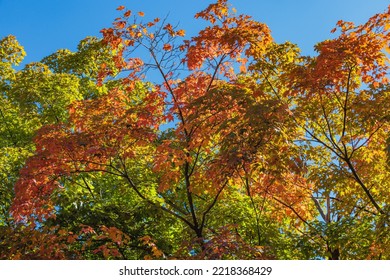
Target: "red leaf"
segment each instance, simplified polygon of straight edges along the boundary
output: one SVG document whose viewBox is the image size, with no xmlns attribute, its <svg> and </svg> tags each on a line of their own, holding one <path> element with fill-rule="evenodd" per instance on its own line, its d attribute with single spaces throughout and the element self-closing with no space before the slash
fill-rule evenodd
<svg viewBox="0 0 390 280">
<path fill-rule="evenodd" d="M 128 17 L 131 16 L 131 11 L 129 10 L 124 13 L 124 17 Z"/>
<path fill-rule="evenodd" d="M 164 44 L 163 49 L 166 51 L 171 51 L 172 50 L 172 46 L 169 44 Z"/>
</svg>

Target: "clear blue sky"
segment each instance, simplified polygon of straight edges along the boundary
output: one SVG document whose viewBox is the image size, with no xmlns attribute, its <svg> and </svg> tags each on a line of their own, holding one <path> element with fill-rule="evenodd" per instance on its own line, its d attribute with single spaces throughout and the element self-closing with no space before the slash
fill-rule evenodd
<svg viewBox="0 0 390 280">
<path fill-rule="evenodd" d="M 25 62 L 37 61 L 61 48 L 74 50 L 80 40 L 89 35 L 100 36 L 99 32 L 102 28 L 111 26 L 112 21 L 120 14 L 115 10 L 120 4 L 134 11 L 142 11 L 150 18 L 166 16 L 169 12 L 170 22 L 175 23 L 180 22 L 181 28 L 185 29 L 188 35 L 195 35 L 199 27 L 200 22 L 193 19 L 193 15 L 214 1 L 205 0 L 63 0 L 0 0 L 0 38 L 10 34 L 15 35 L 19 41 L 25 48 L 27 55 Z M 314 44 L 330 37 L 330 31 L 339 19 L 363 23 L 373 14 L 384 11 L 389 4 L 389 0 L 256 0 L 231 0 L 230 3 L 241 13 L 249 14 L 259 21 L 266 23 L 271 29 L 273 35 L 277 42 L 290 41 L 299 45 L 304 54 L 311 54 Z"/>
</svg>

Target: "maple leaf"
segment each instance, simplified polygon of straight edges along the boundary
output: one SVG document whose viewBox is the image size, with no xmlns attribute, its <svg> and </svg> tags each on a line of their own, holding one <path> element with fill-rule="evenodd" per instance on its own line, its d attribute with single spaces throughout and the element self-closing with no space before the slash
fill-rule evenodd
<svg viewBox="0 0 390 280">
<path fill-rule="evenodd" d="M 175 30 L 174 32 L 173 27 L 172 25 L 168 23 L 169 24 L 167 24 L 162 28 L 167 31 L 169 31 L 167 32 L 171 35 L 169 36 L 174 36 L 175 34 Z"/>
<path fill-rule="evenodd" d="M 129 9 L 128 11 L 127 11 L 124 13 L 124 17 L 130 17 L 132 13 Z"/>
<path fill-rule="evenodd" d="M 163 49 L 163 50 L 167 51 L 171 51 L 172 49 L 172 45 L 170 44 L 164 44 Z"/>
<path fill-rule="evenodd" d="M 182 30 L 178 30 L 176 33 L 177 36 L 183 36 L 181 37 L 185 36 L 185 30 L 181 29 Z"/>
<path fill-rule="evenodd" d="M 3 62 L 0 66 L 0 86 L 6 86 L 1 100 L 0 145 L 0 179 L 9 187 L 12 204 L 10 210 L 18 227 L 31 226 L 24 231 L 8 227 L 0 244 L 0 256 L 22 258 L 24 253 L 29 257 L 55 257 L 142 258 L 189 257 L 201 259 L 220 258 L 261 258 L 269 256 L 263 251 L 270 250 L 273 258 L 344 258 L 389 257 L 387 240 L 376 236 L 389 236 L 384 221 L 389 201 L 388 142 L 388 70 L 389 16 L 380 13 L 361 26 L 342 21 L 337 23 L 339 36 L 316 45 L 317 55 L 301 56 L 298 47 L 291 43 L 279 44 L 273 41 L 268 27 L 246 15 L 235 15 L 226 0 L 220 0 L 195 15 L 208 21 L 207 26 L 189 40 L 181 40 L 186 32 L 158 19 L 145 23 L 136 18 L 129 20 L 130 11 L 114 21 L 113 26 L 102 30 L 103 40 L 83 41 L 77 53 L 62 51 L 20 70 L 12 69 L 23 57 L 23 49 L 10 38 L 0 41 Z M 356 239 L 365 239 L 370 246 L 357 246 Z M 125 229 L 141 239 L 128 237 L 119 228 Z M 40 249 L 44 240 L 54 250 Z M 11 199 L 0 198 L 5 206 L 11 203 Z M 292 249 L 290 236 L 299 241 Z M 152 70 L 161 76 L 153 81 Z M 86 219 L 91 226 L 79 224 Z M 58 223 L 58 228 L 44 227 Z M 130 248 L 141 248 L 135 253 Z"/>
</svg>

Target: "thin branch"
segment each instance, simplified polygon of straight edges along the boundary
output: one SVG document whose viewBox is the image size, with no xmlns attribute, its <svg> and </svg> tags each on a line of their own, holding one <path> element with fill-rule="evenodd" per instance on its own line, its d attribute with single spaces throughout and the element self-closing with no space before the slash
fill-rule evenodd
<svg viewBox="0 0 390 280">
<path fill-rule="evenodd" d="M 326 220 L 326 217 L 321 207 L 321 206 L 318 201 L 314 196 L 311 196 L 312 199 L 315 204 L 316 207 L 321 216 L 324 221 Z"/>
<path fill-rule="evenodd" d="M 385 214 L 386 214 L 382 208 L 381 208 L 372 195 L 369 190 L 365 185 L 358 174 L 357 173 L 353 165 L 350 160 L 351 159 L 346 159 L 346 162 L 356 181 L 361 187 L 373 205 L 377 210 L 380 213 L 384 215 Z"/>
<path fill-rule="evenodd" d="M 196 229 L 197 228 L 186 219 L 173 211 L 165 207 L 154 202 L 149 199 L 144 195 L 140 192 L 136 185 L 129 176 L 127 172 L 126 167 L 124 167 L 125 169 L 125 171 L 123 176 L 127 181 L 131 187 L 141 199 L 142 199 L 152 206 L 160 209 L 176 217 L 182 221 L 195 231 Z"/>
<path fill-rule="evenodd" d="M 211 203 L 203 213 L 202 218 L 200 229 L 201 231 L 204 227 L 206 219 L 206 215 L 209 213 L 216 203 L 219 197 L 219 196 L 227 185 L 228 181 L 226 181 L 219 190 Z"/>
<path fill-rule="evenodd" d="M 293 207 L 287 204 L 274 196 L 272 198 L 276 201 L 278 202 L 292 211 L 301 221 L 314 230 L 318 233 L 317 229 L 305 220 Z M 325 241 L 327 240 L 320 234 L 319 233 L 319 237 Z"/>
<path fill-rule="evenodd" d="M 343 138 L 345 134 L 346 128 L 347 119 L 348 101 L 350 90 L 351 76 L 352 70 L 352 66 L 349 70 L 347 82 L 347 85 L 345 99 L 344 106 L 342 107 L 343 111 L 343 127 L 341 137 Z"/>
<path fill-rule="evenodd" d="M 92 195 L 93 199 L 95 199 L 95 197 L 92 191 L 92 190 L 89 185 L 86 181 L 84 177 L 82 175 L 82 179 L 88 190 L 91 195 Z"/>
<path fill-rule="evenodd" d="M 192 194 L 191 190 L 191 186 L 189 172 L 189 163 L 190 162 L 186 161 L 184 169 L 184 173 L 186 189 L 187 198 L 188 204 L 189 202 L 190 211 L 192 218 L 194 226 L 197 230 L 200 229 L 194 206 Z"/>
</svg>

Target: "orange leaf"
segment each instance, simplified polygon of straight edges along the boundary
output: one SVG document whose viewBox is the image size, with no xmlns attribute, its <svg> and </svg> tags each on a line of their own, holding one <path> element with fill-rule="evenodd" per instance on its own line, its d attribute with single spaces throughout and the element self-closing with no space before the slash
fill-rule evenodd
<svg viewBox="0 0 390 280">
<path fill-rule="evenodd" d="M 126 8 L 122 5 L 120 6 L 116 9 L 116 10 L 120 11 Z"/>
<path fill-rule="evenodd" d="M 175 33 L 179 36 L 185 36 L 185 30 L 181 29 L 182 30 L 179 30 Z"/>
<path fill-rule="evenodd" d="M 142 17 L 144 16 L 144 12 L 138 12 L 138 14 L 141 18 Z"/>
<path fill-rule="evenodd" d="M 172 50 L 172 46 L 169 44 L 164 44 L 163 49 L 166 51 L 171 51 Z"/>
<path fill-rule="evenodd" d="M 126 26 L 126 22 L 124 21 L 120 21 L 115 23 L 116 27 L 116 28 L 121 29 L 122 29 Z"/>
<path fill-rule="evenodd" d="M 168 31 L 168 33 L 172 36 L 176 35 L 175 34 L 175 32 L 173 30 L 173 26 L 170 24 L 166 24 L 168 25 L 165 25 L 163 29 Z"/>
<path fill-rule="evenodd" d="M 124 15 L 125 17 L 129 17 L 131 15 L 131 11 L 129 10 L 125 12 Z"/>
</svg>

